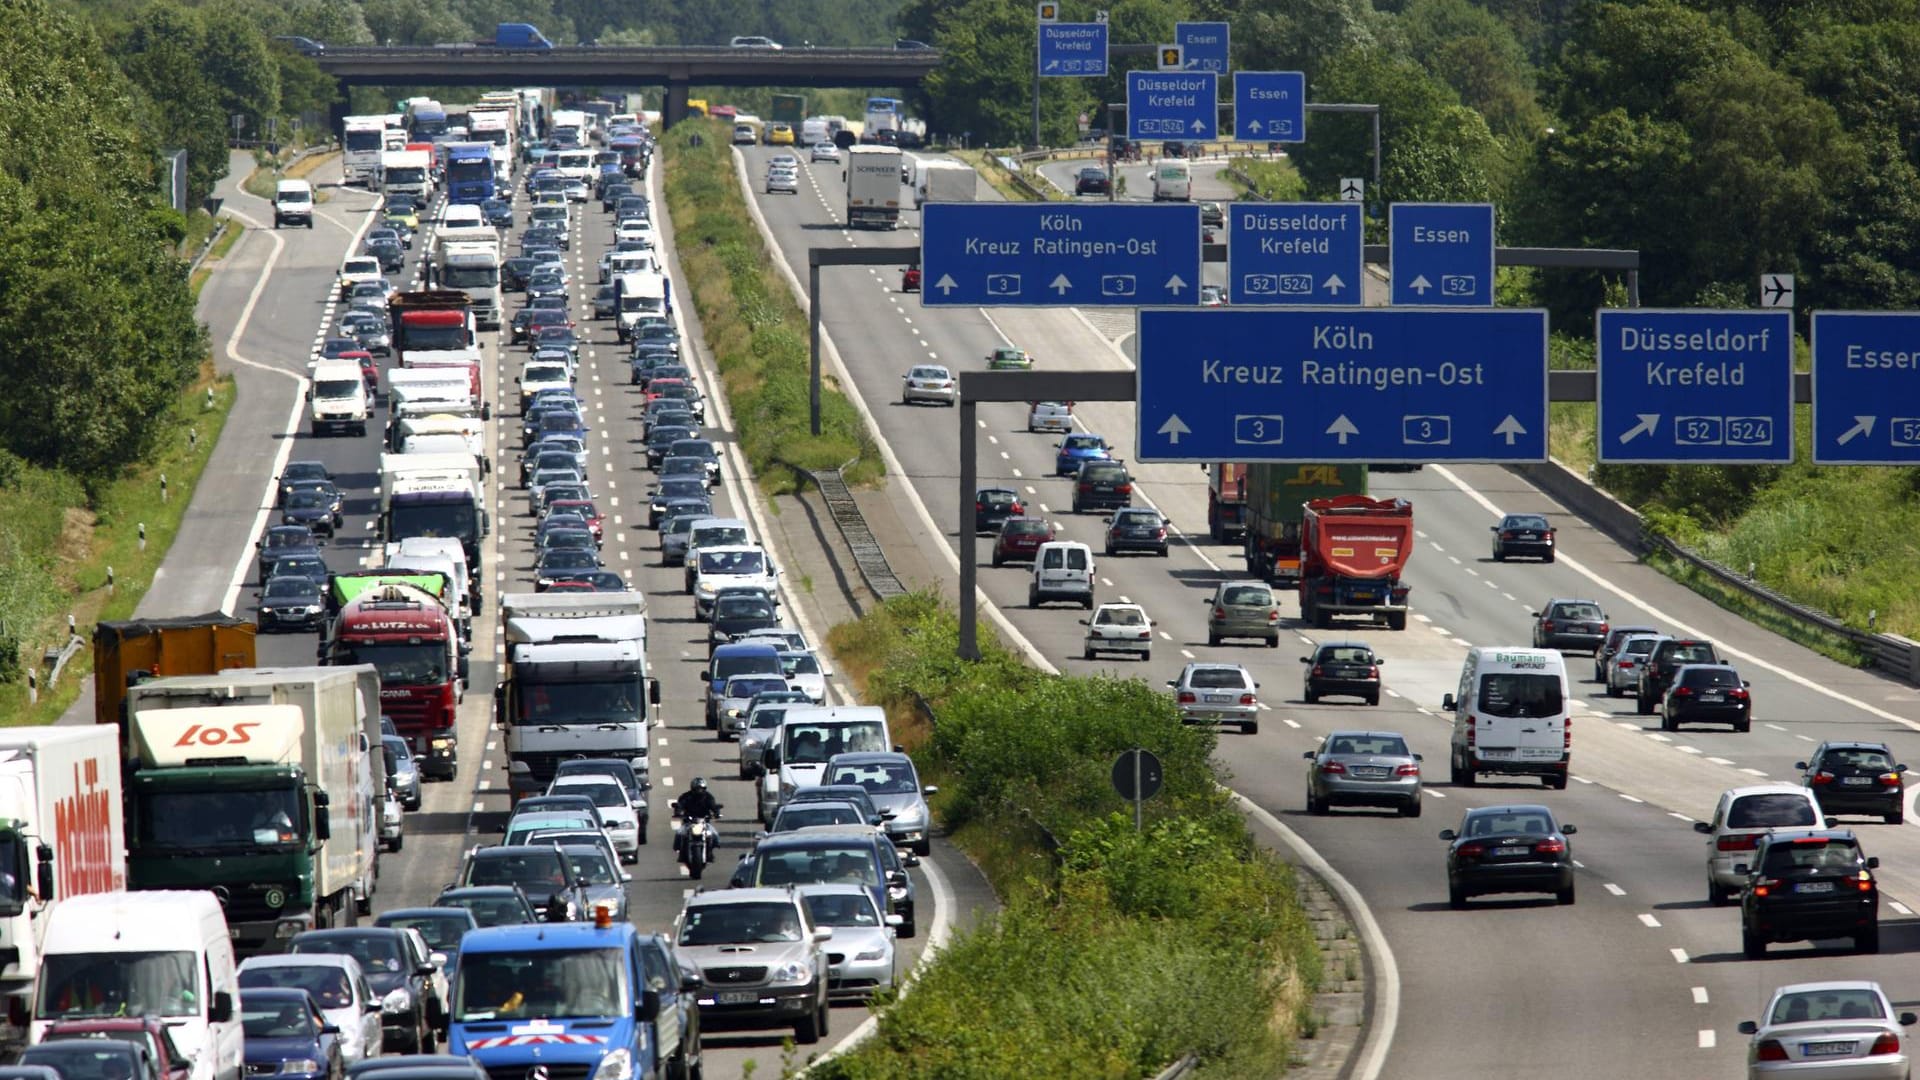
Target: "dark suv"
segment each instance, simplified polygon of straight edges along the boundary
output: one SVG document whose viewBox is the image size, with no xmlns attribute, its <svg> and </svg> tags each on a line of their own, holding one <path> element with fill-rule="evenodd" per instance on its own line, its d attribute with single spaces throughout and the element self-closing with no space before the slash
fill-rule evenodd
<svg viewBox="0 0 1920 1080">
<path fill-rule="evenodd" d="M 1010 488 L 980 488 L 976 493 L 975 512 L 975 532 L 997 532 L 1008 518 L 1021 517 L 1026 512 L 1017 492 Z"/>
<path fill-rule="evenodd" d="M 1722 661 L 1712 642 L 1695 639 L 1665 638 L 1658 641 L 1641 666 L 1637 692 L 1637 714 L 1648 715 L 1663 701 L 1678 669 L 1687 665 L 1718 664 Z"/>
<path fill-rule="evenodd" d="M 1769 834 L 1761 839 L 1750 864 L 1743 864 L 1747 878 L 1742 896 L 1742 938 L 1744 954 L 1750 959 L 1762 958 L 1769 943 L 1852 937 L 1856 952 L 1875 953 L 1879 948 L 1877 881 L 1872 873 L 1880 860 L 1864 856 L 1852 831 L 1828 830 L 1788 837 Z"/>
<path fill-rule="evenodd" d="M 1533 633 L 1534 648 L 1588 652 L 1594 652 L 1606 641 L 1609 631 L 1607 616 L 1595 601 L 1577 599 L 1552 599 L 1540 610 L 1534 613 L 1536 621 Z"/>
<path fill-rule="evenodd" d="M 1379 704 L 1381 682 L 1378 664 L 1383 663 L 1364 642 L 1349 641 L 1324 643 L 1317 646 L 1312 654 L 1299 658 L 1307 666 L 1304 678 L 1303 696 L 1305 703 L 1314 704 L 1324 695 L 1359 696 L 1371 707 Z"/>
<path fill-rule="evenodd" d="M 1882 817 L 1887 824 L 1902 825 L 1904 818 L 1904 764 L 1898 764 L 1892 750 L 1885 744 L 1858 742 L 1823 742 L 1808 760 L 1795 763 L 1803 774 L 1802 783 L 1812 792 L 1824 815 L 1859 814 Z"/>
<path fill-rule="evenodd" d="M 1088 509 L 1123 508 L 1131 505 L 1132 488 L 1131 477 L 1124 465 L 1116 461 L 1091 461 L 1082 464 L 1076 477 L 1071 510 L 1077 514 Z"/>
<path fill-rule="evenodd" d="M 1661 726 L 1663 731 L 1676 731 L 1682 722 L 1729 723 L 1736 732 L 1749 732 L 1752 718 L 1748 685 L 1731 666 L 1716 664 L 1688 664 L 1678 669 L 1663 700 Z"/>
</svg>

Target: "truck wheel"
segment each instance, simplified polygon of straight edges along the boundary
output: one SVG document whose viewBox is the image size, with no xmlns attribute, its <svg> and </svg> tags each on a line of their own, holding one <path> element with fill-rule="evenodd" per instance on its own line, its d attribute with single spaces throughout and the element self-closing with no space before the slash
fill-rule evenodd
<svg viewBox="0 0 1920 1080">
<path fill-rule="evenodd" d="M 1565 790 L 1567 786 L 1568 780 L 1566 774 L 1560 773 L 1546 778 L 1546 785 L 1555 790 Z"/>
<path fill-rule="evenodd" d="M 404 835 L 395 837 L 390 843 L 388 850 L 396 853 L 402 850 L 404 842 Z"/>
<path fill-rule="evenodd" d="M 1404 611 L 1389 613 L 1387 620 L 1388 629 L 1395 631 L 1405 631 L 1407 622 L 1407 615 Z"/>
</svg>

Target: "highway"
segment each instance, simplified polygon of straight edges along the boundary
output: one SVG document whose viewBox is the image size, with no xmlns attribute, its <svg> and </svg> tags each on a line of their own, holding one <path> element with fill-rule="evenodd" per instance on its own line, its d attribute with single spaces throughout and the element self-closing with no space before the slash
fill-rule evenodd
<svg viewBox="0 0 1920 1080">
<path fill-rule="evenodd" d="M 1263 685 L 1259 734 L 1221 734 L 1217 758 L 1252 805 L 1257 834 L 1282 824 L 1305 839 L 1360 891 L 1385 934 L 1401 981 L 1397 1023 L 1380 1076 L 1410 1078 L 1561 1076 L 1689 1078 L 1739 1073 L 1746 1048 L 1734 1025 L 1753 1016 L 1774 986 L 1817 978 L 1876 978 L 1897 1002 L 1920 1002 L 1920 977 L 1901 954 L 1920 949 L 1920 831 L 1856 821 L 1865 850 L 1882 858 L 1882 954 L 1854 957 L 1842 947 L 1775 946 L 1763 962 L 1741 958 L 1738 910 L 1707 905 L 1704 839 L 1692 831 L 1723 789 L 1768 780 L 1797 780 L 1795 765 L 1822 739 L 1888 740 L 1903 759 L 1920 749 L 1920 693 L 1844 667 L 1734 618 L 1651 570 L 1503 468 L 1469 465 L 1372 476 L 1372 493 L 1413 501 L 1420 543 L 1408 569 L 1414 617 L 1403 633 L 1353 627 L 1319 634 L 1365 640 L 1387 658 L 1381 706 L 1301 703 L 1299 660 L 1311 638 L 1292 618 L 1278 650 L 1205 643 L 1203 602 L 1216 582 L 1244 575 L 1238 551 L 1205 541 L 1206 479 L 1195 465 L 1135 466 L 1136 490 L 1185 534 L 1166 559 L 1132 556 L 1099 559 L 1099 599 L 1140 602 L 1159 623 L 1153 661 L 1082 661 L 1079 608 L 1026 609 L 1026 568 L 990 568 L 986 536 L 978 549 L 983 593 L 1050 665 L 1066 672 L 1140 677 L 1160 686 L 1190 660 L 1242 662 Z M 1576 692 L 1572 785 L 1557 793 L 1529 780 L 1459 788 L 1447 783 L 1448 715 L 1438 711 L 1468 645 L 1528 645 L 1533 612 L 1551 597 L 1594 599 L 1615 621 L 1715 639 L 1753 686 L 1756 724 L 1748 735 L 1713 728 L 1669 734 L 1593 684 L 1585 657 L 1568 658 Z M 951 595 L 957 575 L 954 412 L 898 403 L 901 375 L 924 361 L 977 371 L 990 348 L 1015 343 L 1049 369 L 1128 369 L 1130 317 L 1070 310 L 923 309 L 888 267 L 822 271 L 824 326 L 896 465 L 890 499 Z M 1484 898 L 1465 911 L 1448 910 L 1440 831 L 1469 807 L 1542 801 L 1577 825 L 1578 905 L 1557 908 L 1550 897 Z M 1304 813 L 1304 753 L 1332 729 L 1398 729 L 1426 757 L 1427 805 L 1418 821 L 1353 809 L 1313 818 Z M 1100 546 L 1100 518 L 1068 514 L 1069 484 L 1052 476 L 1054 438 L 1024 432 L 1024 406 L 981 406 L 980 484 L 1014 486 L 1067 537 Z M 913 247 L 918 213 L 906 213 L 898 232 L 845 232 L 839 168 L 803 165 L 800 196 L 756 196 L 782 254 L 804 282 L 808 246 Z M 1491 562 L 1488 528 L 1506 511 L 1547 512 L 1559 528 L 1562 556 L 1554 565 Z M 1076 421 L 1133 454 L 1131 403 L 1080 403 Z M 770 150 L 741 151 L 756 181 Z"/>
<path fill-rule="evenodd" d="M 298 381 L 340 309 L 333 280 L 341 259 L 356 251 L 378 200 L 359 189 L 340 188 L 337 164 L 313 177 L 324 201 L 314 230 L 273 231 L 271 206 L 236 189 L 228 193 L 227 209 L 265 231 L 250 231 L 208 285 L 205 305 L 222 366 L 240 374 L 243 396 L 216 457 L 224 471 L 209 474 L 193 504 L 194 540 L 176 545 L 141 615 L 180 615 L 222 607 L 247 619 L 254 615 L 253 543 L 270 514 L 270 482 L 287 460 L 321 460 L 347 493 L 346 522 L 324 553 L 332 570 L 348 571 L 379 562 L 375 538 L 381 409 L 365 437 L 314 438 L 300 409 Z M 570 258 L 577 325 L 587 331 L 578 390 L 588 408 L 594 487 L 610 520 L 603 558 L 650 601 L 649 665 L 661 682 L 663 723 L 653 731 L 650 842 L 631 871 L 630 916 L 644 931 L 666 930 L 692 887 L 670 851 L 667 802 L 699 774 L 709 777 L 726 809 L 719 860 L 708 883 L 717 888 L 757 831 L 751 785 L 738 780 L 734 744 L 717 740 L 702 722 L 705 627 L 693 619 L 680 568 L 663 568 L 639 503 L 650 487 L 636 421 L 641 400 L 611 325 L 590 319 L 596 260 L 612 239 L 610 222 L 596 200 L 576 209 Z M 491 719 L 491 692 L 504 646 L 495 606 L 502 592 L 532 591 L 531 527 L 526 498 L 515 484 L 520 437 L 511 384 L 527 354 L 484 335 L 486 400 L 505 403 L 488 435 L 495 467 L 487 496 L 495 527 L 489 543 L 484 611 L 475 620 L 470 686 L 459 709 L 459 774 L 453 782 L 426 785 L 424 807 L 407 815 L 405 850 L 383 858 L 375 910 L 428 903 L 456 874 L 468 847 L 496 841 L 507 810 L 505 757 Z M 954 917 L 993 903 L 981 877 L 945 840 L 935 839 L 934 854 L 914 873 L 921 913 L 918 937 L 900 943 L 902 972 L 946 933 Z M 708 1034 L 705 1040 L 707 1078 L 725 1080 L 778 1066 L 785 1031 Z M 731 426 L 696 325 L 684 326 L 706 392 L 715 440 L 732 444 Z M 260 665 L 312 665 L 315 634 L 261 635 L 258 647 Z M 759 514 L 741 503 L 743 462 L 729 444 L 715 512 Z M 825 1051 L 855 1030 L 868 1010 L 844 1005 L 833 1011 L 831 1036 L 813 1051 Z M 431 233 L 424 227 L 397 282 L 417 288 Z M 790 594 L 786 609 L 817 644 L 825 635 Z M 661 212 L 657 221 L 670 253 L 671 227 Z M 675 264 L 676 296 L 691 295 Z M 506 315 L 519 308 L 519 296 L 508 297 Z"/>
</svg>

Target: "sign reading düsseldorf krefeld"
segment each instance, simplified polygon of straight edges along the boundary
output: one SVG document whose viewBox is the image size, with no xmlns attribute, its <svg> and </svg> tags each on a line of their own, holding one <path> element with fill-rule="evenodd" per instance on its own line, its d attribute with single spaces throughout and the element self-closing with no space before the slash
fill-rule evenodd
<svg viewBox="0 0 1920 1080">
<path fill-rule="evenodd" d="M 1595 439 L 1601 463 L 1745 464 L 1790 463 L 1793 459 L 1793 346 L 1791 310 L 1644 309 L 1601 309 L 1596 316 L 1598 394 Z"/>
<path fill-rule="evenodd" d="M 1297 305 L 1322 306 L 1363 303 L 1363 227 L 1361 203 L 1232 203 L 1228 209 L 1228 286 L 1231 305 Z"/>
<path fill-rule="evenodd" d="M 1079 203 L 931 203 L 922 209 L 922 304 L 928 306 L 1120 306 L 1197 304 L 1201 265 L 1199 204 Z"/>
<path fill-rule="evenodd" d="M 1039 28 L 1039 74 L 1049 77 L 1100 77 L 1108 74 L 1108 25 L 1104 23 L 1040 23 Z"/>
<path fill-rule="evenodd" d="M 1544 311 L 1515 309 L 1351 308 L 1229 308 L 1142 310 L 1138 316 L 1138 397 L 1137 460 L 1217 462 L 1538 462 L 1547 457 L 1547 317 Z"/>
<path fill-rule="evenodd" d="M 1127 104 L 1128 138 L 1135 140 L 1186 140 L 1209 141 L 1217 138 L 1218 102 L 1218 76 L 1209 72 L 1168 72 L 1135 70 L 1128 73 Z"/>
<path fill-rule="evenodd" d="M 1812 314 L 1813 392 L 1812 420 L 1813 460 L 1819 464 L 1920 464 L 1920 312 L 1819 312 Z"/>
</svg>

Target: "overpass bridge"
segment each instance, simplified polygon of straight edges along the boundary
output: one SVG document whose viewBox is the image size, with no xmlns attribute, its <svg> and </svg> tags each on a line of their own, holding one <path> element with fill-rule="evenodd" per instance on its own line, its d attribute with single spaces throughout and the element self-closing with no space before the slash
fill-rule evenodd
<svg viewBox="0 0 1920 1080">
<path fill-rule="evenodd" d="M 848 87 L 894 88 L 916 85 L 941 64 L 938 50 L 878 48 L 797 47 L 776 49 L 711 46 L 559 46 L 550 50 L 504 49 L 481 45 L 333 47 L 309 57 L 343 85 L 432 86 L 545 86 L 664 87 L 663 122 L 669 126 L 684 118 L 690 88 L 697 86 Z"/>
</svg>

